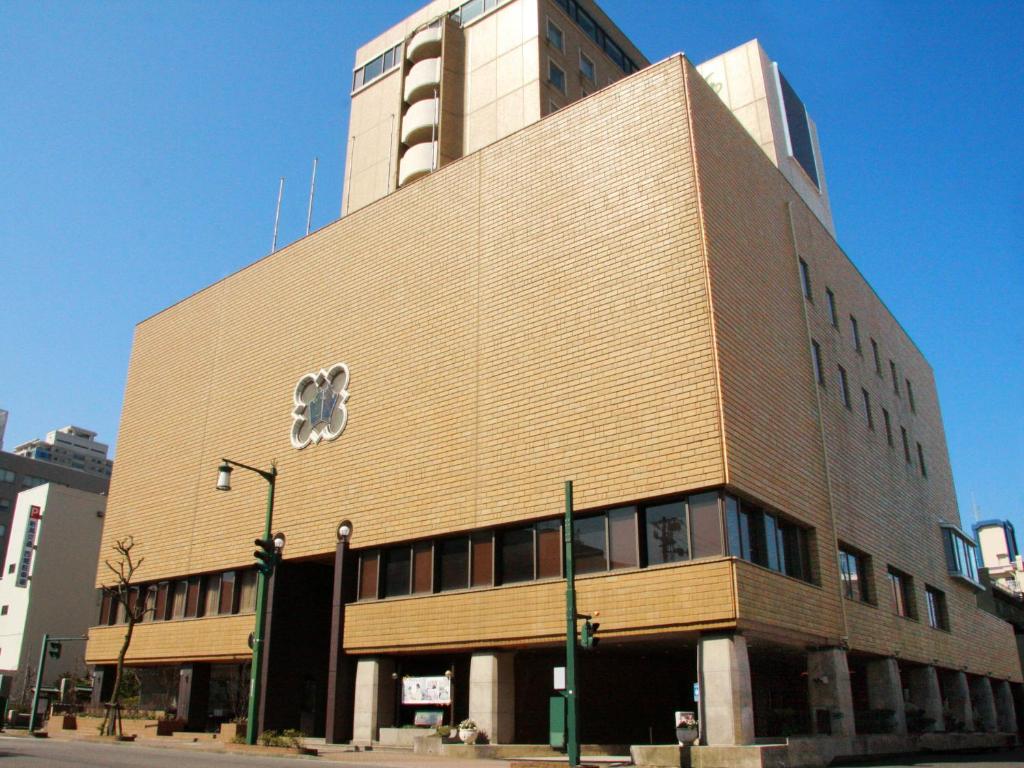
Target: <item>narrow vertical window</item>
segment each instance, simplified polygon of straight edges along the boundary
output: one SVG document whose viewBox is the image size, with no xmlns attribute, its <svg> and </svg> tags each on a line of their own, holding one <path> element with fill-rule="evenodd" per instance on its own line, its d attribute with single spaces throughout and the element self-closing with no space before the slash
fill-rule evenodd
<svg viewBox="0 0 1024 768">
<path fill-rule="evenodd" d="M 383 579 L 385 597 L 403 596 L 411 593 L 411 546 L 403 545 L 386 550 L 384 554 Z"/>
<path fill-rule="evenodd" d="M 883 406 L 882 410 L 886 434 L 887 443 L 890 447 L 894 446 L 893 432 L 892 427 L 891 418 L 889 413 Z"/>
<path fill-rule="evenodd" d="M 874 430 L 874 425 L 870 394 L 866 389 L 862 388 L 862 395 L 866 422 L 869 429 Z"/>
<path fill-rule="evenodd" d="M 923 450 L 921 443 L 917 441 L 916 445 L 919 465 L 920 472 L 923 477 L 927 477 L 927 470 L 924 457 Z"/>
<path fill-rule="evenodd" d="M 637 567 L 639 563 L 638 556 L 637 517 L 635 508 L 630 507 L 610 510 L 608 514 L 609 548 L 609 565 L 611 569 Z"/>
<path fill-rule="evenodd" d="M 562 30 L 550 20 L 547 21 L 547 42 L 559 51 L 564 51 L 564 38 Z"/>
<path fill-rule="evenodd" d="M 440 540 L 435 547 L 435 553 L 437 561 L 438 585 L 440 591 L 446 591 L 467 588 L 469 583 L 469 538 L 464 536 L 456 538 Z"/>
<path fill-rule="evenodd" d="M 876 374 L 880 376 L 882 375 L 882 371 L 880 353 L 877 342 L 872 337 L 870 340 Z"/>
<path fill-rule="evenodd" d="M 896 365 L 890 358 L 889 363 L 894 393 L 899 397 L 901 393 L 900 394 L 899 380 Z"/>
<path fill-rule="evenodd" d="M 811 279 L 809 268 L 806 262 L 802 258 L 799 259 L 800 273 L 802 288 L 805 299 L 813 302 L 813 297 Z"/>
<path fill-rule="evenodd" d="M 548 82 L 555 88 L 564 94 L 566 92 L 565 75 L 564 71 L 557 65 L 553 61 L 549 61 L 549 69 Z"/>
<path fill-rule="evenodd" d="M 433 592 L 433 546 L 431 541 L 417 543 L 413 545 L 413 581 L 412 590 L 414 594 Z"/>
<path fill-rule="evenodd" d="M 648 565 L 653 565 L 690 559 L 689 538 L 685 505 L 681 501 L 649 506 L 645 509 L 646 548 Z"/>
<path fill-rule="evenodd" d="M 471 537 L 471 586 L 491 586 L 493 582 L 494 540 L 492 531 L 476 532 Z"/>
<path fill-rule="evenodd" d="M 723 555 L 723 549 L 721 519 L 718 491 L 708 493 L 691 495 L 688 499 L 689 517 L 692 545 L 692 554 L 694 558 Z"/>
<path fill-rule="evenodd" d="M 828 304 L 829 319 L 834 328 L 839 328 L 839 323 L 836 302 L 834 293 L 830 288 L 826 288 L 826 293 Z"/>
<path fill-rule="evenodd" d="M 912 461 L 908 436 L 906 429 L 902 426 L 900 427 L 905 458 L 906 463 L 911 463 Z"/>
<path fill-rule="evenodd" d="M 594 62 L 581 50 L 579 56 L 579 65 L 581 75 L 592 82 L 596 82 L 596 74 Z"/>
<path fill-rule="evenodd" d="M 862 354 L 862 346 L 859 331 L 859 327 L 858 322 L 855 316 L 850 315 L 851 330 L 855 351 Z"/>
<path fill-rule="evenodd" d="M 533 580 L 535 576 L 534 567 L 534 530 L 531 525 L 524 528 L 510 529 L 502 531 L 500 537 L 499 559 L 501 579 L 501 583 L 505 584 Z"/>
<path fill-rule="evenodd" d="M 905 382 L 908 399 L 912 412 L 916 413 L 916 406 L 911 382 L 908 377 Z"/>
<path fill-rule="evenodd" d="M 844 405 L 847 409 L 851 409 L 851 403 L 848 384 L 847 374 L 845 368 L 841 365 L 837 366 L 838 371 L 841 397 Z"/>
<path fill-rule="evenodd" d="M 576 569 L 579 574 L 608 570 L 606 518 L 603 514 L 595 517 L 585 518 L 576 521 L 574 533 L 574 553 Z"/>
<path fill-rule="evenodd" d="M 379 554 L 377 550 L 362 553 L 360 557 L 359 599 L 363 600 L 368 599 L 376 599 L 378 596 L 378 572 Z"/>
<path fill-rule="evenodd" d="M 540 521 L 535 525 L 536 530 L 537 578 L 557 578 L 562 576 L 562 547 L 561 526 L 559 520 Z"/>
<path fill-rule="evenodd" d="M 815 378 L 820 386 L 825 386 L 825 381 L 822 360 L 822 355 L 820 346 L 817 341 L 812 340 L 812 355 Z"/>
</svg>

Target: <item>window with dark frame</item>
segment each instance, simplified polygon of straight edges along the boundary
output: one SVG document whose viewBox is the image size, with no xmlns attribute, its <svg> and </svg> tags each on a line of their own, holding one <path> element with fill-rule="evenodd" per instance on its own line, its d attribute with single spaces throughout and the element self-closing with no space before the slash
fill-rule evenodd
<svg viewBox="0 0 1024 768">
<path fill-rule="evenodd" d="M 851 332 L 855 351 L 862 354 L 862 346 L 859 331 L 859 326 L 856 317 L 851 314 L 850 316 Z"/>
<path fill-rule="evenodd" d="M 432 593 L 434 586 L 433 572 L 434 568 L 434 554 L 432 541 L 414 543 L 412 549 L 412 594 Z"/>
<path fill-rule="evenodd" d="M 581 50 L 579 53 L 579 67 L 581 75 L 592 82 L 596 82 L 596 72 L 594 62 Z"/>
<path fill-rule="evenodd" d="M 851 409 L 851 403 L 847 375 L 845 368 L 841 365 L 837 365 L 840 388 L 840 393 L 843 404 L 847 409 Z"/>
<path fill-rule="evenodd" d="M 411 546 L 406 546 L 393 547 L 383 550 L 383 597 L 392 597 L 408 595 L 411 590 Z"/>
<path fill-rule="evenodd" d="M 599 516 L 579 518 L 574 521 L 574 556 L 576 573 L 581 574 L 608 570 L 607 550 L 606 519 L 604 515 Z"/>
<path fill-rule="evenodd" d="M 894 441 L 891 418 L 888 410 L 883 407 L 882 410 L 887 443 L 890 447 L 894 447 Z"/>
<path fill-rule="evenodd" d="M 866 421 L 867 425 L 870 430 L 874 430 L 875 426 L 874 425 L 870 393 L 864 388 L 862 388 L 862 397 Z"/>
<path fill-rule="evenodd" d="M 560 51 L 564 51 L 564 36 L 562 30 L 548 18 L 547 25 L 546 35 L 548 43 L 558 50 Z"/>
<path fill-rule="evenodd" d="M 893 606 L 893 611 L 896 615 L 912 619 L 917 618 L 913 598 L 912 577 L 905 573 L 890 566 L 887 572 Z"/>
<path fill-rule="evenodd" d="M 501 530 L 499 534 L 499 553 L 498 558 L 500 578 L 500 583 L 507 584 L 533 580 L 535 576 L 534 531 L 532 524 L 524 527 Z"/>
<path fill-rule="evenodd" d="M 927 470 L 922 446 L 920 442 L 916 442 L 916 446 L 920 473 L 922 477 L 927 477 Z"/>
<path fill-rule="evenodd" d="M 901 426 L 900 429 L 902 440 L 905 462 L 908 464 L 912 463 L 912 460 L 910 448 L 910 444 L 906 428 Z"/>
<path fill-rule="evenodd" d="M 537 579 L 552 578 L 561 578 L 563 574 L 562 563 L 562 527 L 560 521 L 556 520 L 540 521 L 536 525 Z"/>
<path fill-rule="evenodd" d="M 455 538 L 443 539 L 437 542 L 436 551 L 439 591 L 448 591 L 467 588 L 469 581 L 469 539 L 465 536 Z"/>
<path fill-rule="evenodd" d="M 804 298 L 813 303 L 813 296 L 811 278 L 808 264 L 806 262 L 803 258 L 799 258 L 799 262 L 801 282 Z"/>
<path fill-rule="evenodd" d="M 862 602 L 871 603 L 869 584 L 867 557 L 842 545 L 839 549 L 839 561 L 843 592 L 845 597 Z"/>
<path fill-rule="evenodd" d="M 380 554 L 378 550 L 371 550 L 361 553 L 360 561 L 358 594 L 360 600 L 378 599 L 378 582 Z"/>
<path fill-rule="evenodd" d="M 915 402 L 912 384 L 908 377 L 905 382 L 908 399 L 909 404 L 912 412 L 916 413 L 916 404 Z"/>
<path fill-rule="evenodd" d="M 881 359 L 878 345 L 874 338 L 871 338 L 870 341 L 872 349 L 873 358 L 876 374 L 881 377 L 882 374 Z"/>
<path fill-rule="evenodd" d="M 833 291 L 827 287 L 826 291 L 829 319 L 831 324 L 834 328 L 839 329 L 839 322 L 835 296 Z"/>
<path fill-rule="evenodd" d="M 901 395 L 899 383 L 899 379 L 895 362 L 890 359 L 889 363 L 893 389 L 898 398 Z"/>
<path fill-rule="evenodd" d="M 821 348 L 817 341 L 812 340 L 812 359 L 815 378 L 819 385 L 825 386 L 824 370 L 823 366 Z"/>
<path fill-rule="evenodd" d="M 645 529 L 647 564 L 656 565 L 690 559 L 689 539 L 685 503 L 681 500 L 662 504 L 645 506 Z"/>
<path fill-rule="evenodd" d="M 926 590 L 925 588 L 929 627 L 949 631 L 949 626 L 948 611 L 946 601 L 945 593 L 939 589 L 926 585 Z"/>
<path fill-rule="evenodd" d="M 549 64 L 548 83 L 562 93 L 566 94 L 566 84 L 564 71 L 553 61 L 549 60 Z"/>
</svg>

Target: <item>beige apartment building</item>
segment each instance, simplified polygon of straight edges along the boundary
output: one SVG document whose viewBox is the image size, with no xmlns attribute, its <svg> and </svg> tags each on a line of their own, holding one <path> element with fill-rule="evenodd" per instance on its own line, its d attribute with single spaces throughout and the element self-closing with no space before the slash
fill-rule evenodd
<svg viewBox="0 0 1024 768">
<path fill-rule="evenodd" d="M 600 648 L 581 656 L 582 736 L 586 743 L 674 743 L 674 711 L 699 712 L 704 746 L 754 745 L 754 739 L 808 735 L 840 754 L 866 748 L 865 734 L 888 733 L 888 745 L 919 731 L 1015 732 L 1021 677 L 1011 626 L 978 609 L 972 538 L 961 530 L 933 372 L 923 356 L 835 241 L 816 132 L 795 92 L 755 42 L 698 68 L 681 54 L 651 65 L 595 6 L 582 0 L 479 0 L 461 5 L 438 0 L 358 51 L 342 219 L 141 322 L 136 329 L 102 550 L 131 533 L 144 560 L 141 586 L 156 614 L 136 630 L 128 662 L 149 675 L 179 669 L 176 708 L 197 728 L 237 715 L 228 692 L 244 677 L 253 615 L 252 539 L 262 532 L 265 485 L 256 474 L 236 473 L 231 494 L 214 490 L 221 457 L 277 471 L 274 529 L 285 533 L 284 560 L 273 580 L 262 727 L 299 727 L 334 741 L 375 742 L 391 727 L 414 724 L 425 708 L 402 703 L 403 679 L 447 676 L 453 687 L 445 722 L 473 718 L 493 743 L 546 743 L 553 668 L 564 664 L 565 615 L 561 531 L 564 480 L 575 482 L 578 610 L 600 613 Z M 124 629 L 107 609 L 90 632 L 87 658 L 101 673 L 114 662 Z"/>
</svg>

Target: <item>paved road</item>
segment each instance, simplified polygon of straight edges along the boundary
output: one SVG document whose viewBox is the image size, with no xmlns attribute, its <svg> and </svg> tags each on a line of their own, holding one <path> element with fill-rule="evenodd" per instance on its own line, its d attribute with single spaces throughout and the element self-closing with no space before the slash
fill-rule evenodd
<svg viewBox="0 0 1024 768">
<path fill-rule="evenodd" d="M 128 743 L 120 744 L 106 744 L 73 740 L 37 739 L 22 737 L 0 736 L 0 768 L 303 768 L 310 768 L 318 764 L 326 768 L 454 768 L 467 765 L 466 761 L 451 761 L 440 758 L 415 756 L 410 753 L 362 753 L 349 755 L 336 753 L 323 757 L 266 757 L 252 754 L 205 751 L 187 744 L 159 747 Z M 475 761 L 469 766 L 503 768 L 508 764 L 502 761 Z"/>
<path fill-rule="evenodd" d="M 508 764 L 498 761 L 451 761 L 408 754 L 368 753 L 350 756 L 335 754 L 328 758 L 306 757 L 265 757 L 248 754 L 230 754 L 193 750 L 187 744 L 172 748 L 147 746 L 140 744 L 101 744 L 89 742 L 0 736 L 0 768 L 309 768 L 318 763 L 326 768 L 454 768 L 459 765 L 503 766 Z M 1015 750 L 993 753 L 949 755 L 921 755 L 894 760 L 858 763 L 859 768 L 902 768 L 909 765 L 918 768 L 1021 768 L 1024 764 L 1024 747 Z"/>
<path fill-rule="evenodd" d="M 867 762 L 849 763 L 857 768 L 901 768 L 905 766 L 913 766 L 917 768 L 954 768 L 959 765 L 968 768 L 1022 768 L 1024 764 L 1024 747 L 1009 751 L 987 752 L 973 754 L 962 753 L 956 754 L 925 754 L 909 756 L 904 758 L 888 759 L 877 762 Z"/>
</svg>

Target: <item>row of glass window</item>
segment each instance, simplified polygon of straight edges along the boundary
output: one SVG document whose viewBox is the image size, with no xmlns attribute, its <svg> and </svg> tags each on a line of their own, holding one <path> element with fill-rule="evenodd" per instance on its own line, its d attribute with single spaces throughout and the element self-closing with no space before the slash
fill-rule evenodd
<svg viewBox="0 0 1024 768">
<path fill-rule="evenodd" d="M 398 43 L 362 66 L 354 69 L 352 89 L 354 91 L 378 78 L 398 66 L 402 61 L 402 43 Z"/>
<path fill-rule="evenodd" d="M 556 4 L 569 16 L 584 33 L 594 41 L 623 72 L 630 74 L 639 70 L 637 64 L 625 54 L 623 50 L 599 24 L 574 0 L 554 0 Z"/>
<path fill-rule="evenodd" d="M 805 581 L 811 581 L 809 530 L 760 507 L 717 490 L 649 504 L 613 508 L 594 515 L 582 515 L 574 521 L 574 553 L 576 574 L 643 567 L 730 554 Z M 370 550 L 360 553 L 358 598 L 365 600 L 510 584 L 564 576 L 562 519 L 554 518 L 520 526 L 474 532 L 467 535 Z"/>
<path fill-rule="evenodd" d="M 479 16 L 493 9 L 505 1 L 503 0 L 469 0 L 469 2 L 464 3 L 458 8 L 450 12 L 449 16 L 456 22 L 464 26 Z"/>
<path fill-rule="evenodd" d="M 844 545 L 839 545 L 839 565 L 842 588 L 846 598 L 874 605 L 877 601 L 872 591 L 871 560 L 869 556 Z M 894 613 L 899 616 L 916 620 L 918 615 L 912 576 L 889 565 L 886 575 Z M 950 626 L 945 593 L 941 590 L 926 584 L 925 591 L 928 625 L 933 628 L 949 630 Z"/>
<path fill-rule="evenodd" d="M 977 548 L 976 543 L 954 526 L 944 525 L 942 529 L 948 570 L 951 576 L 962 578 L 976 585 L 980 585 L 977 567 Z"/>
<path fill-rule="evenodd" d="M 244 569 L 189 577 L 173 581 L 164 581 L 131 587 L 128 596 L 129 609 L 134 610 L 140 600 L 144 600 L 146 610 L 141 621 L 165 621 L 206 616 L 228 615 L 255 611 L 257 576 L 255 569 Z M 127 623 L 125 607 L 117 599 L 112 590 L 103 590 L 100 603 L 99 626 Z"/>
</svg>

